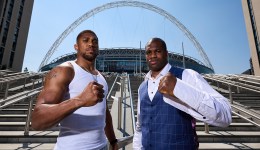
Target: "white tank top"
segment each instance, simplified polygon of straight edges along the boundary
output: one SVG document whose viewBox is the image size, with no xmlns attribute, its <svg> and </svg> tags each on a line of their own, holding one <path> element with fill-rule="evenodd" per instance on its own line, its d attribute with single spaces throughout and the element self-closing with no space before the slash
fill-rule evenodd
<svg viewBox="0 0 260 150">
<path fill-rule="evenodd" d="M 83 69 L 73 61 L 69 61 L 73 65 L 75 74 L 73 79 L 69 85 L 69 90 L 65 97 L 64 101 L 68 99 L 72 98 L 80 94 L 87 85 L 92 81 L 96 79 L 98 83 L 104 85 L 105 96 L 102 102 L 90 107 L 81 107 L 65 118 L 60 122 L 60 133 L 58 139 L 57 137 L 57 142 L 54 149 L 57 150 L 95 150 L 103 148 L 107 143 L 106 136 L 104 130 L 105 125 L 106 103 L 106 96 L 108 92 L 108 88 L 107 83 L 103 76 L 99 73 L 95 77 L 91 74 Z"/>
</svg>

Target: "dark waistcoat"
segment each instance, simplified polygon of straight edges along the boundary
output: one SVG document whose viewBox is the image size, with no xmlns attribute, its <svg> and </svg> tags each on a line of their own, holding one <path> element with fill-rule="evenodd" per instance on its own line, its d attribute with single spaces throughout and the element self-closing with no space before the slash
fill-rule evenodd
<svg viewBox="0 0 260 150">
<path fill-rule="evenodd" d="M 150 97 L 149 99 L 147 88 L 148 82 L 146 81 L 141 84 L 139 89 L 140 99 L 141 100 L 140 105 L 140 111 L 142 134 L 142 144 L 146 150 L 195 150 L 194 134 L 191 122 L 192 118 L 191 116 L 184 112 L 179 110 L 172 106 L 164 102 L 163 96 L 158 90 L 151 102 Z M 183 69 L 172 67 L 170 70 L 176 77 L 181 79 Z"/>
</svg>

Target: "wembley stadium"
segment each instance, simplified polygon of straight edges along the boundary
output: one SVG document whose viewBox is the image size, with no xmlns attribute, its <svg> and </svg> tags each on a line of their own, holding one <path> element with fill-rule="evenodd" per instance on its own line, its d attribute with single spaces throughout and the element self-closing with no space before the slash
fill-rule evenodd
<svg viewBox="0 0 260 150">
<path fill-rule="evenodd" d="M 118 73 L 122 72 L 133 73 L 148 72 L 148 67 L 146 63 L 145 55 L 145 51 L 144 49 L 132 48 L 105 48 L 100 50 L 99 54 L 96 60 L 96 67 L 99 71 L 104 72 L 118 72 Z M 206 66 L 200 61 L 194 58 L 187 56 L 183 57 L 183 55 L 177 53 L 169 52 L 168 59 L 170 64 L 177 67 L 192 69 L 200 73 L 214 73 L 214 70 Z M 76 53 L 74 52 L 72 53 L 66 54 L 56 58 L 46 65 L 42 66 L 40 70 L 41 71 L 47 71 L 60 64 L 66 61 L 75 60 L 76 58 Z"/>
</svg>

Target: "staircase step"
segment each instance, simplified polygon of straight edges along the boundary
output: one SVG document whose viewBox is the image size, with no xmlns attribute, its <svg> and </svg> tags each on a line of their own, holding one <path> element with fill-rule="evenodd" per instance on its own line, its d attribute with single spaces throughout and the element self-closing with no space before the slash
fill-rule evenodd
<svg viewBox="0 0 260 150">
<path fill-rule="evenodd" d="M 29 105 L 28 102 L 26 103 L 13 104 L 13 105 L 9 107 L 13 109 L 16 108 L 28 109 Z M 35 104 L 32 105 L 35 106 Z"/>
<path fill-rule="evenodd" d="M 26 120 L 27 116 L 26 114 L 7 114 L 1 115 L 0 113 L 0 122 L 24 122 Z"/>
<path fill-rule="evenodd" d="M 202 150 L 234 150 L 243 149 L 247 150 L 260 149 L 260 144 L 258 143 L 200 143 L 200 145 L 199 149 Z M 56 143 L 22 143 L 24 144 L 18 143 L 11 143 L 9 144 L 0 144 L 0 150 L 16 150 L 20 149 L 25 150 L 49 150 L 54 148 L 55 144 Z"/>
<path fill-rule="evenodd" d="M 251 132 L 244 132 L 238 131 L 234 132 L 230 131 L 227 132 L 223 131 L 218 132 L 214 131 L 210 131 L 210 133 L 208 134 L 202 131 L 197 131 L 200 143 L 219 143 L 223 142 L 230 143 L 244 143 L 248 142 L 253 143 L 260 143 L 260 131 L 256 132 L 257 131 Z M 1 131 L 0 134 L 0 143 L 12 143 L 27 142 L 34 143 L 41 142 L 45 143 L 45 142 L 49 143 L 56 142 L 56 139 L 59 133 L 59 131 L 30 131 L 28 136 L 24 136 L 24 132 L 22 131 Z"/>
<path fill-rule="evenodd" d="M 1 131 L 0 134 L 0 143 L 55 143 L 58 135 L 59 133 L 59 131 L 30 131 L 28 136 L 26 136 L 24 135 L 24 131 Z"/>
<path fill-rule="evenodd" d="M 14 109 L 11 108 L 7 109 L 2 109 L 0 112 L 0 114 L 27 114 L 28 108 L 24 108 Z"/>
<path fill-rule="evenodd" d="M 202 150 L 233 150 L 242 149 L 249 150 L 249 149 L 251 150 L 256 149 L 254 150 L 258 149 L 259 150 L 260 148 L 260 144 L 258 143 L 200 143 L 199 145 L 199 149 Z"/>
<path fill-rule="evenodd" d="M 20 131 L 18 130 L 24 131 L 25 127 L 25 122 L 0 122 L 0 132 L 5 131 Z M 58 127 L 54 127 L 50 129 L 48 129 L 48 131 L 59 130 L 59 129 Z M 34 129 L 30 128 L 30 132 L 31 131 Z"/>
<path fill-rule="evenodd" d="M 43 143 L 39 142 L 41 143 L 10 143 L 6 144 L 4 143 L 0 143 L 0 150 L 49 150 L 54 149 L 55 143 Z"/>
<path fill-rule="evenodd" d="M 197 131 L 197 134 L 199 138 L 199 142 L 204 143 L 220 143 L 224 142 L 231 143 L 260 143 L 260 131 L 210 131 L 209 134 L 206 133 L 202 131 Z"/>
<path fill-rule="evenodd" d="M 225 127 L 219 127 L 211 126 L 210 124 L 209 129 L 211 131 L 259 131 L 259 128 L 254 125 L 250 123 L 231 123 L 229 126 L 224 128 Z M 205 124 L 202 122 L 197 122 L 196 125 L 196 130 L 199 131 L 204 131 L 205 129 Z"/>
</svg>

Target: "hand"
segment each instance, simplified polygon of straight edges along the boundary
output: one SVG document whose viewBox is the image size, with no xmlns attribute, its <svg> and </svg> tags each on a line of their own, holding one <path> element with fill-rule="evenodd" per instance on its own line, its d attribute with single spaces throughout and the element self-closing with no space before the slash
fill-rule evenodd
<svg viewBox="0 0 260 150">
<path fill-rule="evenodd" d="M 171 73 L 167 73 L 164 77 L 161 78 L 158 88 L 158 91 L 162 93 L 163 94 L 165 94 L 175 97 L 173 91 L 175 87 L 177 81 L 176 77 L 172 74 Z"/>
<path fill-rule="evenodd" d="M 118 144 L 116 142 L 114 145 L 110 145 L 112 150 L 118 150 Z"/>
<path fill-rule="evenodd" d="M 80 105 L 83 106 L 92 106 L 98 103 L 98 102 L 102 102 L 104 97 L 104 94 L 103 85 L 100 84 L 96 82 L 90 82 L 80 95 L 76 97 L 80 102 Z"/>
</svg>

